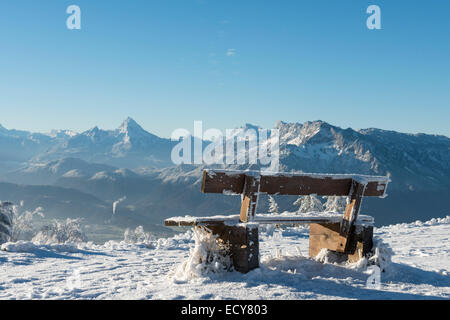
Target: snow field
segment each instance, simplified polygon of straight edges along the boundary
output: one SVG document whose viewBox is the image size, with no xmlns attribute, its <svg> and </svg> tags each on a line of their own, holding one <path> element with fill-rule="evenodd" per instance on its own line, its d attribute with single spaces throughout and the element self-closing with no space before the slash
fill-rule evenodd
<svg viewBox="0 0 450 320">
<path fill-rule="evenodd" d="M 208 266 L 202 265 L 197 258 L 205 254 L 202 250 L 203 244 L 211 244 L 210 239 L 203 239 L 200 248 L 194 244 L 194 237 L 200 237 L 190 230 L 170 238 L 153 239 L 151 243 L 134 243 L 109 241 L 102 245 L 87 243 L 58 245 L 27 242 L 6 243 L 1 246 L 0 257 L 0 299 L 7 299 L 428 299 L 450 299 L 450 217 L 442 219 L 433 219 L 429 221 L 395 225 L 375 229 L 375 237 L 393 249 L 392 261 L 381 274 L 381 290 L 368 288 L 366 283 L 370 273 L 364 263 L 343 265 L 329 262 L 322 263 L 308 257 L 308 227 L 300 227 L 280 229 L 261 228 L 260 237 L 261 267 L 244 275 L 237 272 L 219 272 L 227 260 L 212 257 L 213 264 Z"/>
</svg>

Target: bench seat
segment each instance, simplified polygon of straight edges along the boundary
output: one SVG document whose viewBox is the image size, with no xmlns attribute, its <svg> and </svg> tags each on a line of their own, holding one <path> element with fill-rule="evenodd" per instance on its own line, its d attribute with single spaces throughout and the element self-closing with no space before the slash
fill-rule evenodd
<svg viewBox="0 0 450 320">
<path fill-rule="evenodd" d="M 335 213 L 331 212 L 326 216 L 321 213 L 308 213 L 308 215 L 279 214 L 278 215 L 266 214 L 256 214 L 252 222 L 260 224 L 296 224 L 327 223 L 339 223 L 343 220 L 342 213 Z M 165 226 L 200 226 L 220 224 L 234 225 L 240 223 L 240 215 L 217 215 L 219 216 L 201 217 L 186 216 L 182 217 L 173 217 L 165 220 Z M 362 225 L 373 225 L 374 221 L 373 217 L 365 215 L 359 215 L 357 219 L 356 223 Z"/>
</svg>

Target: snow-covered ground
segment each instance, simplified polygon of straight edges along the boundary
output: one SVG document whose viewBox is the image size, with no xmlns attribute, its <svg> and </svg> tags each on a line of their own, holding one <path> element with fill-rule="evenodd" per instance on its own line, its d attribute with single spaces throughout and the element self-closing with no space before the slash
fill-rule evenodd
<svg viewBox="0 0 450 320">
<path fill-rule="evenodd" d="M 375 236 L 393 249 L 392 262 L 381 275 L 381 289 L 369 289 L 366 284 L 369 274 L 367 270 L 356 265 L 340 265 L 329 263 L 321 263 L 307 257 L 308 247 L 308 227 L 303 227 L 264 231 L 260 232 L 261 267 L 244 275 L 236 272 L 230 272 L 193 277 L 181 274 L 179 267 L 188 256 L 194 244 L 191 231 L 170 238 L 139 244 L 109 241 L 103 245 L 88 243 L 76 245 L 40 245 L 29 242 L 5 243 L 0 252 L 0 299 L 7 299 L 407 299 L 450 299 L 450 217 L 442 219 L 383 227 L 375 229 Z"/>
</svg>

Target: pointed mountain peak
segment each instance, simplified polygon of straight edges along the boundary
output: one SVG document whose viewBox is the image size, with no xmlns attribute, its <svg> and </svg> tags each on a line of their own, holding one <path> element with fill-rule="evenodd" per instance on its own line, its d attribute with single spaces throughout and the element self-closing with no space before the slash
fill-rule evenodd
<svg viewBox="0 0 450 320">
<path fill-rule="evenodd" d="M 299 122 L 287 122 L 280 120 L 279 120 L 275 123 L 274 128 L 274 129 L 278 129 L 282 130 L 287 128 L 296 127 L 300 127 L 303 125 Z"/>
<path fill-rule="evenodd" d="M 138 125 L 136 121 L 132 118 L 130 117 L 128 117 L 123 121 L 122 126 L 125 125 Z"/>
<path fill-rule="evenodd" d="M 321 120 L 315 120 L 313 121 L 307 121 L 303 124 L 306 125 L 313 126 L 317 126 L 319 127 L 323 125 L 328 126 L 326 125 L 330 125 L 326 122 Z"/>
<path fill-rule="evenodd" d="M 330 131 L 331 129 L 336 130 L 342 130 L 342 128 L 335 126 L 332 125 L 324 121 L 320 120 L 316 120 L 314 121 L 308 121 L 302 124 L 303 130 L 316 131 L 316 133 L 325 131 L 326 132 Z"/>
<path fill-rule="evenodd" d="M 289 124 L 286 122 L 281 120 L 277 120 L 275 124 L 274 128 L 276 128 Z"/>
<path fill-rule="evenodd" d="M 96 126 L 82 133 L 82 135 L 92 137 L 90 138 L 96 137 L 103 132 L 102 131 L 98 126 Z"/>
<path fill-rule="evenodd" d="M 130 131 L 145 131 L 135 120 L 130 117 L 127 117 L 118 129 L 121 133 L 126 133 Z"/>
<path fill-rule="evenodd" d="M 139 125 L 135 120 L 130 117 L 128 117 L 128 118 L 124 120 L 120 127 L 116 129 L 116 133 L 118 132 L 119 134 L 129 138 L 130 137 L 135 137 L 133 138 L 142 137 L 150 137 L 155 138 L 156 136 L 148 132 Z"/>
</svg>

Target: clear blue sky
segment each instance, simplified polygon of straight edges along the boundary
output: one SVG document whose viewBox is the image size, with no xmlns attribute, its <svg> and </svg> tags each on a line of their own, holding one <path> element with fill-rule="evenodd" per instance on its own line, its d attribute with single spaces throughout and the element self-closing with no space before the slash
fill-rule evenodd
<svg viewBox="0 0 450 320">
<path fill-rule="evenodd" d="M 167 137 L 176 128 L 183 127 L 193 131 L 193 120 L 203 120 L 206 128 L 232 128 L 249 122 L 271 128 L 277 120 L 296 122 L 320 119 L 342 127 L 362 128 L 375 127 L 415 133 L 420 132 L 450 135 L 450 2 L 442 0 L 379 1 L 347 0 L 337 1 L 307 0 L 214 0 L 71 0 L 1 0 L 0 5 L 0 124 L 8 128 L 44 131 L 56 128 L 82 131 L 97 125 L 102 128 L 115 128 L 129 115 L 149 131 Z M 66 29 L 66 8 L 72 4 L 80 5 L 82 13 L 82 30 Z M 367 30 L 366 25 L 366 9 L 371 3 L 380 6 L 382 30 Z"/>
</svg>

